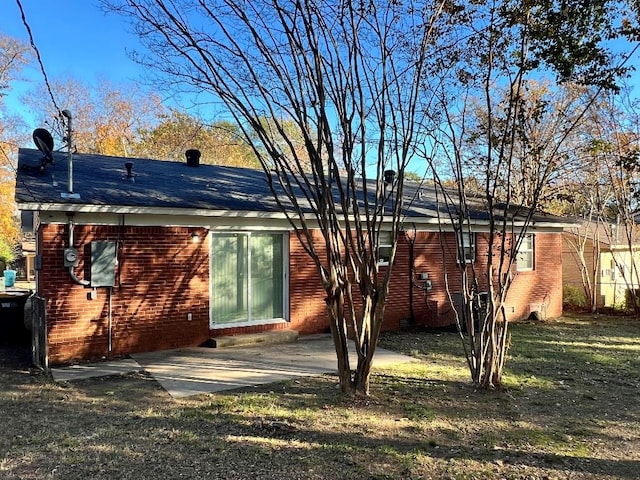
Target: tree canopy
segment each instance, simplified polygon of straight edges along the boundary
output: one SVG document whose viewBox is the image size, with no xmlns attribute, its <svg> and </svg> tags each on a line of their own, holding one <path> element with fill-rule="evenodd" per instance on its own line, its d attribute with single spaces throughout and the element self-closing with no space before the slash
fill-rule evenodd
<svg viewBox="0 0 640 480">
<path fill-rule="evenodd" d="M 184 160 L 185 150 L 190 149 L 197 149 L 201 151 L 203 163 L 234 166 L 259 167 L 259 163 L 250 145 L 246 143 L 241 132 L 236 124 L 230 121 L 218 121 L 207 125 L 203 120 L 176 109 L 171 109 L 166 113 L 161 114 L 159 123 L 139 132 L 139 141 L 135 147 L 134 151 L 136 155 L 168 160 Z"/>
<path fill-rule="evenodd" d="M 0 246 L 1 256 L 3 261 L 11 260 L 15 245 L 19 238 L 19 227 L 16 215 L 14 196 L 14 171 L 15 165 L 14 161 L 20 136 L 21 119 L 9 115 L 4 104 L 4 98 L 10 86 L 10 82 L 18 76 L 21 70 L 29 62 L 29 51 L 27 45 L 9 37 L 0 35 Z"/>
</svg>

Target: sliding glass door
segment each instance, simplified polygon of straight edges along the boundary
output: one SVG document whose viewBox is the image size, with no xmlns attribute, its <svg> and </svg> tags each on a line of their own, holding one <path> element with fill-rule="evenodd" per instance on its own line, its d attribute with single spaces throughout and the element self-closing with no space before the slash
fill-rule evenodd
<svg viewBox="0 0 640 480">
<path fill-rule="evenodd" d="M 284 300 L 285 296 L 285 237 L 282 233 L 214 233 L 212 237 L 211 264 L 212 286 L 212 319 L 215 326 L 229 326 L 233 324 L 282 320 L 285 316 Z"/>
</svg>

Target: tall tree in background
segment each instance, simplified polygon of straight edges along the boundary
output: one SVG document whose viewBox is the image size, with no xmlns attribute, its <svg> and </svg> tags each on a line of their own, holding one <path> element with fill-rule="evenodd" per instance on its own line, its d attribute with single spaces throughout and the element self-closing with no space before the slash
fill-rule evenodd
<svg viewBox="0 0 640 480">
<path fill-rule="evenodd" d="M 548 210 L 565 215 L 578 220 L 576 225 L 566 229 L 568 235 L 564 235 L 564 241 L 569 253 L 570 263 L 563 264 L 563 269 L 572 269 L 579 272 L 580 284 L 569 284 L 568 287 L 578 287 L 584 295 L 584 304 L 580 305 L 580 297 L 571 300 L 577 302 L 577 306 L 585 306 L 595 313 L 601 304 L 601 282 L 610 280 L 601 278 L 601 271 L 610 270 L 610 266 L 602 264 L 602 252 L 606 250 L 613 240 L 611 225 L 616 219 L 612 219 L 610 207 L 614 201 L 615 196 L 612 182 L 608 179 L 610 169 L 606 162 L 610 162 L 606 155 L 602 155 L 604 134 L 610 130 L 605 112 L 609 111 L 611 99 L 619 95 L 610 92 L 595 99 L 586 113 L 581 119 L 573 135 L 572 149 L 572 157 L 578 159 L 577 168 L 565 168 L 561 164 L 558 169 L 558 180 L 555 186 L 556 193 L 545 206 Z"/>
<path fill-rule="evenodd" d="M 159 123 L 139 132 L 139 142 L 135 145 L 134 152 L 137 156 L 144 156 L 166 160 L 183 160 L 186 149 L 197 149 L 202 152 L 202 163 L 259 168 L 260 165 L 251 147 L 245 140 L 243 134 L 239 129 L 236 124 L 230 121 L 218 121 L 212 124 L 205 124 L 203 120 L 176 109 L 170 109 L 168 113 L 164 113 L 160 116 Z"/>
<path fill-rule="evenodd" d="M 598 111 L 597 121 L 591 132 L 591 153 L 593 157 L 592 165 L 597 165 L 601 180 L 598 184 L 596 210 L 598 223 L 602 225 L 608 243 L 612 248 L 613 268 L 617 271 L 620 285 L 624 289 L 620 303 L 624 302 L 640 318 L 640 298 L 637 291 L 640 286 L 640 229 L 638 225 L 638 216 L 640 212 L 640 102 L 626 89 L 618 97 L 610 96 L 605 104 Z M 582 195 L 587 196 L 590 190 L 583 190 Z"/>
<path fill-rule="evenodd" d="M 530 79 L 548 72 L 556 75 L 559 81 L 594 86 L 598 91 L 616 88 L 616 79 L 624 70 L 602 42 L 630 31 L 630 25 L 637 25 L 635 4 L 605 1 L 549 2 L 492 1 L 488 2 L 457 2 L 452 12 L 457 26 L 440 46 L 439 64 L 446 73 L 436 92 L 444 116 L 438 142 L 439 152 L 424 152 L 430 162 L 435 179 L 441 186 L 452 174 L 455 191 L 442 189 L 442 201 L 446 203 L 458 240 L 459 258 L 464 258 L 465 240 L 473 235 L 469 213 L 472 202 L 482 202 L 487 212 L 488 231 L 485 235 L 488 252 L 486 258 L 476 264 L 469 262 L 458 263 L 462 292 L 459 324 L 472 378 L 479 387 L 490 388 L 500 387 L 509 343 L 508 320 L 505 305 L 507 295 L 514 279 L 521 245 L 534 241 L 528 234 L 532 218 L 559 164 L 567 161 L 567 143 L 590 102 L 554 127 L 552 134 L 544 134 L 550 117 L 547 97 L 532 92 Z M 470 165 L 478 175 L 483 190 L 472 200 L 469 194 Z M 633 17 L 621 21 L 627 8 Z"/>
<path fill-rule="evenodd" d="M 572 175 L 566 175 L 562 187 L 562 197 L 555 206 L 561 213 L 582 219 L 579 225 L 571 229 L 572 236 L 568 243 L 582 277 L 582 287 L 591 310 L 595 311 L 599 305 L 600 284 L 615 289 L 615 303 L 622 306 L 625 302 L 638 313 L 637 290 L 640 283 L 640 252 L 637 247 L 640 239 L 637 222 L 640 176 L 639 158 L 640 138 L 640 104 L 635 98 L 630 85 L 625 85 L 619 92 L 603 95 L 594 103 L 581 122 L 577 135 L 582 143 L 576 146 L 576 151 L 580 153 L 582 168 L 574 170 Z M 605 264 L 599 265 L 603 251 L 611 249 L 614 253 L 605 253 Z M 606 276 L 600 272 L 609 272 Z"/>
<path fill-rule="evenodd" d="M 294 120 L 281 119 L 277 120 L 269 117 L 265 117 L 261 119 L 261 127 L 273 138 L 275 146 L 282 151 L 291 149 L 294 150 L 303 171 L 310 172 L 312 171 L 305 145 L 306 141 L 304 133 Z M 257 146 L 261 146 L 259 135 L 255 136 Z M 268 157 L 268 151 L 263 147 L 263 156 Z M 315 143 L 316 137 L 308 139 Z"/>
<path fill-rule="evenodd" d="M 396 1 L 347 2 L 343 1 L 231 0 L 204 2 L 193 0 L 127 0 L 108 2 L 128 18 L 135 19 L 141 38 L 151 52 L 145 62 L 171 79 L 220 101 L 234 118 L 257 155 L 276 200 L 286 214 L 300 242 L 316 266 L 326 294 L 328 316 L 337 356 L 341 391 L 368 394 L 371 366 L 383 319 L 400 222 L 404 173 L 408 161 L 415 155 L 416 146 L 424 142 L 425 116 L 420 90 L 436 26 L 446 2 Z M 378 239 L 382 228 L 391 233 L 393 247 L 388 267 L 379 267 Z M 349 335 L 353 337 L 358 362 L 352 372 L 349 356 Z"/>
<path fill-rule="evenodd" d="M 10 83 L 20 71 L 30 60 L 29 51 L 29 47 L 25 44 L 11 37 L 0 35 L 0 100 L 6 95 L 6 91 L 10 88 Z"/>
<path fill-rule="evenodd" d="M 72 112 L 74 129 L 73 136 L 74 147 L 80 152 L 116 156 L 139 156 L 167 160 L 184 160 L 185 150 L 195 148 L 201 150 L 203 163 L 256 167 L 260 166 L 252 149 L 244 140 L 243 134 L 232 121 L 218 121 L 208 125 L 201 119 L 179 110 L 164 108 L 157 94 L 149 94 L 134 85 L 121 85 L 102 80 L 91 86 L 73 78 L 51 81 L 53 91 L 59 105 Z M 37 100 L 44 95 L 32 91 L 23 101 L 40 114 L 42 124 L 47 126 L 57 138 L 62 139 L 66 133 L 52 105 L 43 111 L 42 103 Z"/>
<path fill-rule="evenodd" d="M 15 177 L 14 172 L 15 164 L 12 160 L 17 150 L 21 120 L 8 114 L 3 99 L 10 87 L 10 83 L 20 71 L 30 61 L 28 46 L 12 38 L 0 35 L 0 261 L 6 262 L 12 259 L 15 244 L 19 241 L 19 227 L 17 219 L 14 198 Z"/>
<path fill-rule="evenodd" d="M 68 109 L 73 115 L 74 134 L 73 139 L 74 146 L 79 152 L 119 156 L 129 156 L 139 140 L 139 131 L 157 123 L 158 115 L 163 109 L 158 96 L 146 92 L 134 85 L 118 85 L 104 80 L 96 82 L 94 87 L 73 78 L 51 82 L 53 92 L 60 108 Z M 61 122 L 53 121 L 59 118 L 59 112 L 55 112 L 53 105 L 43 110 L 43 104 L 38 100 L 43 98 L 44 93 L 32 92 L 24 98 L 24 102 L 41 115 L 40 119 L 42 123 L 50 128 L 55 136 L 61 139 L 65 134 Z"/>
</svg>

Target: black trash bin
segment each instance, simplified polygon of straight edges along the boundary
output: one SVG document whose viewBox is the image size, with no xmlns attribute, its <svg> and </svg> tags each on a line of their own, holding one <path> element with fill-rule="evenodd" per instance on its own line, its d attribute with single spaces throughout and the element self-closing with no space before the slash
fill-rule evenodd
<svg viewBox="0 0 640 480">
<path fill-rule="evenodd" d="M 24 308 L 27 300 L 32 292 L 15 291 L 7 291 L 5 292 L 0 292 L 0 345 L 22 345 L 30 343 L 31 333 L 25 326 L 24 317 Z"/>
</svg>

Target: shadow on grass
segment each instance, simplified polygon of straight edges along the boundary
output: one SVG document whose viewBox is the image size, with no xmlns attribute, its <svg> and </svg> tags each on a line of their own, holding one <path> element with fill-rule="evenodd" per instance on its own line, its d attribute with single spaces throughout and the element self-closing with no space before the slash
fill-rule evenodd
<svg viewBox="0 0 640 480">
<path fill-rule="evenodd" d="M 526 442 L 521 448 L 487 442 L 483 432 L 467 433 L 460 439 L 445 438 L 437 429 L 418 431 L 404 415 L 403 401 L 394 405 L 376 397 L 356 407 L 337 393 L 325 393 L 333 379 L 311 379 L 299 384 L 285 383 L 273 385 L 275 391 L 204 396 L 185 402 L 173 402 L 147 378 L 130 376 L 61 387 L 45 384 L 37 391 L 22 391 L 25 410 L 20 410 L 18 398 L 1 397 L 0 410 L 6 415 L 4 429 L 12 435 L 0 441 L 3 454 L 12 460 L 3 467 L 11 478 L 46 478 L 46 472 L 65 478 L 171 478 L 180 475 L 196 479 L 211 474 L 218 478 L 298 478 L 312 471 L 316 478 L 409 478 L 423 474 L 428 463 L 430 474 L 444 474 L 457 461 L 463 470 L 468 461 L 479 462 L 487 475 L 472 478 L 490 478 L 512 468 L 525 466 L 559 474 L 568 471 L 636 479 L 640 463 L 632 460 L 603 459 L 588 455 L 547 453 Z M 490 433 L 497 439 L 531 439 L 540 437 L 540 428 L 505 427 Z M 372 416 L 397 422 L 397 427 L 380 431 L 362 420 Z M 298 412 L 304 406 L 314 412 Z"/>
<path fill-rule="evenodd" d="M 458 337 L 445 334 L 431 337 L 421 334 L 385 338 L 385 342 L 402 341 L 424 361 L 419 364 L 373 374 L 371 398 L 345 398 L 338 392 L 335 376 L 309 378 L 175 401 L 145 374 L 106 378 L 60 385 L 23 370 L 0 368 L 0 411 L 4 432 L 0 439 L 0 474 L 9 478 L 204 478 L 343 478 L 347 479 L 446 478 L 573 478 L 578 473 L 628 479 L 637 478 L 640 407 L 633 386 L 638 379 L 637 358 L 633 358 L 634 328 L 601 326 L 597 338 L 599 357 L 583 357 L 591 352 L 583 344 L 594 343 L 594 325 L 522 325 L 514 325 L 512 354 L 508 364 L 509 387 L 497 392 L 476 391 L 467 380 L 464 361 L 451 355 L 460 349 Z M 443 362 L 454 362 L 449 380 L 437 377 Z M 612 348 L 607 348 L 606 338 L 616 338 Z M 531 476 L 520 468 L 536 469 Z M 569 341 L 557 341 L 573 332 Z"/>
</svg>

